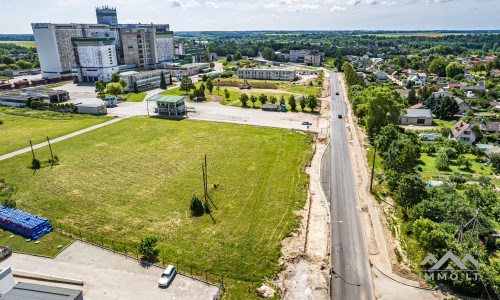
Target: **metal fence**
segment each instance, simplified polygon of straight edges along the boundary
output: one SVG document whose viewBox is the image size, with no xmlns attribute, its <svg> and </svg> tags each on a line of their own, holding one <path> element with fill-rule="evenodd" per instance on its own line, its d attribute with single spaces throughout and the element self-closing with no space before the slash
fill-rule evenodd
<svg viewBox="0 0 500 300">
<path fill-rule="evenodd" d="M 224 288 L 224 279 L 222 274 L 212 273 L 205 270 L 202 270 L 190 263 L 186 263 L 170 256 L 166 256 L 165 253 L 160 253 L 157 258 L 157 261 L 151 262 L 143 259 L 137 250 L 137 245 L 133 245 L 121 242 L 117 242 L 111 239 L 103 237 L 102 235 L 87 233 L 73 227 L 54 222 L 49 220 L 54 230 L 60 233 L 80 240 L 84 242 L 127 257 L 136 260 L 140 263 L 146 265 L 155 266 L 160 268 L 164 268 L 168 265 L 174 265 L 180 274 L 205 283 L 219 287 L 218 296 Z"/>
</svg>

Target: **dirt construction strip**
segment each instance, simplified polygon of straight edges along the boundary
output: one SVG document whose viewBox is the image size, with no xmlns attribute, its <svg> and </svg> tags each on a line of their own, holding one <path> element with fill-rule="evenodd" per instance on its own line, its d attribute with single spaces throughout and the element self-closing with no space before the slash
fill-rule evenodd
<svg viewBox="0 0 500 300">
<path fill-rule="evenodd" d="M 116 118 L 99 124 L 88 127 L 57 138 L 50 140 L 51 145 L 52 144 L 69 138 L 79 135 L 83 133 L 88 132 L 93 130 L 113 123 L 121 120 L 124 118 Z M 0 161 L 3 160 L 13 157 L 17 155 L 31 151 L 31 147 L 27 147 L 10 153 L 8 153 L 0 156 Z M 36 149 L 47 146 L 48 144 L 47 142 L 43 142 L 32 146 L 34 150 L 35 149 Z"/>
</svg>

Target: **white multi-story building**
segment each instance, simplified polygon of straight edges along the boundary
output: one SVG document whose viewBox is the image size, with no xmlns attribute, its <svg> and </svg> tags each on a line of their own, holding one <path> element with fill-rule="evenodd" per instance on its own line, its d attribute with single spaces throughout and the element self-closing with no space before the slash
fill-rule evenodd
<svg viewBox="0 0 500 300">
<path fill-rule="evenodd" d="M 249 68 L 240 68 L 238 71 L 238 78 L 247 79 L 256 79 L 279 80 L 294 80 L 296 77 L 296 69 L 271 69 Z"/>
<path fill-rule="evenodd" d="M 156 54 L 158 62 L 173 61 L 175 57 L 174 52 L 175 47 L 174 46 L 174 37 L 172 31 L 162 31 L 156 30 Z"/>
<path fill-rule="evenodd" d="M 303 63 L 305 63 L 306 57 L 307 55 L 308 63 L 313 63 L 313 59 L 316 63 L 319 56 L 319 61 L 316 65 L 320 66 L 320 64 L 324 59 L 324 53 L 316 50 L 310 51 L 312 50 L 303 49 L 301 50 L 290 50 L 289 59 L 290 62 Z"/>
<path fill-rule="evenodd" d="M 72 42 L 72 38 L 85 37 L 90 37 L 92 33 L 105 32 L 110 31 L 109 25 L 87 24 L 61 24 L 39 23 L 33 23 L 32 26 L 43 78 L 58 77 L 67 74 L 72 74 L 72 69 L 76 67 L 77 63 L 75 53 Z"/>
<path fill-rule="evenodd" d="M 117 61 L 115 40 L 114 38 L 110 38 L 108 33 L 94 34 L 92 38 L 73 38 L 72 40 L 77 53 L 77 63 L 76 68 L 73 69 L 73 73 L 77 76 L 79 81 L 94 81 L 101 80 L 110 81 L 112 73 L 118 73 L 119 69 Z"/>
<path fill-rule="evenodd" d="M 99 71 L 89 71 L 84 75 L 84 70 L 78 74 L 72 72 L 85 65 L 97 63 L 101 60 L 95 59 L 102 51 L 109 52 L 109 48 L 101 44 L 97 47 L 85 46 L 83 40 L 75 46 L 74 39 L 96 39 L 96 35 L 107 33 L 107 38 L 113 39 L 116 63 L 117 65 L 126 64 L 132 64 L 147 69 L 155 66 L 158 62 L 173 61 L 175 57 L 173 34 L 169 29 L 169 24 L 118 24 L 117 19 L 116 9 L 108 7 L 96 8 L 96 15 L 99 24 L 67 24 L 33 23 L 32 27 L 39 57 L 43 78 L 58 77 L 69 74 L 88 80 L 105 77 L 109 68 L 108 60 L 102 60 L 103 65 L 89 67 L 93 70 L 104 69 Z M 80 56 L 87 60 L 84 62 L 79 61 Z M 87 41 L 91 44 L 96 41 Z"/>
</svg>

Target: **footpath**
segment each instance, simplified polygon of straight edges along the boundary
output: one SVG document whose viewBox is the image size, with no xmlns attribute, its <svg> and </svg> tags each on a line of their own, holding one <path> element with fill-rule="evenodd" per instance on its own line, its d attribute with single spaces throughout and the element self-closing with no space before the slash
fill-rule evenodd
<svg viewBox="0 0 500 300">
<path fill-rule="evenodd" d="M 51 144 L 85 133 L 105 126 L 114 123 L 123 119 L 124 118 L 116 118 L 111 120 L 95 125 L 76 131 L 69 134 L 58 137 L 51 140 L 50 141 Z M 0 161 L 31 151 L 31 147 L 27 147 L 22 149 L 11 152 L 0 156 Z M 33 145 L 33 149 L 37 149 L 48 145 L 48 142 L 44 142 L 37 144 Z"/>
</svg>

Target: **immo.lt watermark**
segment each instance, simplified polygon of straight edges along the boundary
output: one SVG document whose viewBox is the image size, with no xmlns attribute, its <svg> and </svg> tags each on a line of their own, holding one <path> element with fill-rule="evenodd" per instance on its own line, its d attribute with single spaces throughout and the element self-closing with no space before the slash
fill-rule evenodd
<svg viewBox="0 0 500 300">
<path fill-rule="evenodd" d="M 469 254 L 465 255 L 461 261 L 458 257 L 449 250 L 445 255 L 438 260 L 430 253 L 420 264 L 422 267 L 431 261 L 435 264 L 432 267 L 426 270 L 422 270 L 419 275 L 419 279 L 429 280 L 453 280 L 451 281 L 458 280 L 459 276 L 459 272 L 464 272 L 465 280 L 478 280 L 479 276 L 479 270 L 475 269 L 469 269 L 465 264 L 466 262 L 470 262 L 477 268 L 478 262 Z M 451 266 L 446 263 L 450 260 L 458 267 L 458 269 Z M 424 278 L 422 278 L 422 273 L 424 273 Z"/>
</svg>

